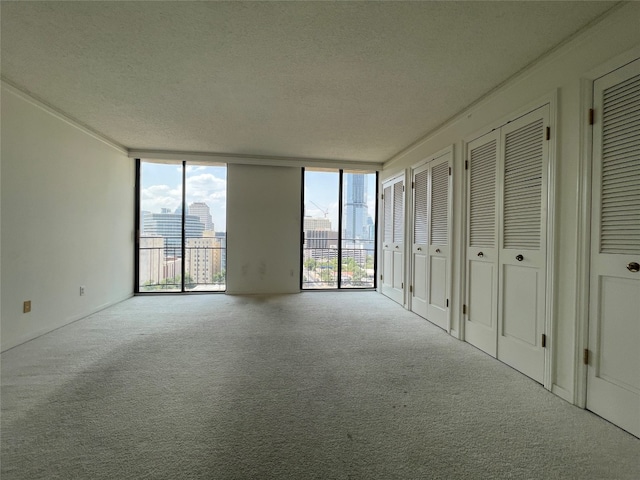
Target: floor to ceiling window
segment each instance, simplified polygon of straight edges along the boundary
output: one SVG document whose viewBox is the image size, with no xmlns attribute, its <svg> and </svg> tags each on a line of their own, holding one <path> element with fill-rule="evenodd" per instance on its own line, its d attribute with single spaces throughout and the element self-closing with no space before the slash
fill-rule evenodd
<svg viewBox="0 0 640 480">
<path fill-rule="evenodd" d="M 306 168 L 304 172 L 303 210 L 302 289 L 351 288 L 376 288 L 376 226 L 377 172 L 351 171 L 331 169 L 314 169 Z"/>
<path fill-rule="evenodd" d="M 194 164 L 190 162 L 159 162 L 143 160 L 138 162 L 138 176 L 137 255 L 136 286 L 138 292 L 170 292 L 225 291 L 226 282 L 226 166 Z"/>
</svg>

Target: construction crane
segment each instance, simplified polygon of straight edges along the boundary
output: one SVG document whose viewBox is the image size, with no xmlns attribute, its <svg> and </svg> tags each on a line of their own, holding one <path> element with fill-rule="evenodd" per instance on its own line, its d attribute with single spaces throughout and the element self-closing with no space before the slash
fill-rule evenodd
<svg viewBox="0 0 640 480">
<path fill-rule="evenodd" d="M 324 209 L 316 203 L 312 201 L 309 201 L 318 208 L 324 214 L 324 218 L 327 218 L 327 216 L 329 212 L 328 208 L 324 208 Z"/>
</svg>

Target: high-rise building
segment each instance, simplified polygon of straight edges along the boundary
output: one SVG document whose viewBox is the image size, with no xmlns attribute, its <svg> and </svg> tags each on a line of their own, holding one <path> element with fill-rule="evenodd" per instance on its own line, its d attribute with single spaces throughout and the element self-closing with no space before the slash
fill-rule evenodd
<svg viewBox="0 0 640 480">
<path fill-rule="evenodd" d="M 214 236 L 220 240 L 221 256 L 221 269 L 222 271 L 226 271 L 226 232 L 214 232 Z"/>
<path fill-rule="evenodd" d="M 163 280 L 164 270 L 164 247 L 165 239 L 158 236 L 144 236 L 140 238 L 139 249 L 139 281 L 141 286 L 145 283 L 158 284 Z"/>
<path fill-rule="evenodd" d="M 343 220 L 343 238 L 346 244 L 356 239 L 367 239 L 369 236 L 369 231 L 367 223 L 368 214 L 367 197 L 367 182 L 365 174 L 345 174 L 344 178 L 346 186 L 345 209 L 345 214 Z"/>
<path fill-rule="evenodd" d="M 303 222 L 303 230 L 306 231 L 312 230 L 321 231 L 327 231 L 331 230 L 331 223 L 330 219 L 326 218 L 318 217 L 304 217 Z"/>
<path fill-rule="evenodd" d="M 216 276 L 220 274 L 222 270 L 222 238 L 211 236 L 197 238 L 188 238 L 186 241 L 186 254 L 185 263 L 186 273 L 195 284 L 208 284 L 215 283 Z M 213 232 L 206 232 L 210 234 Z"/>
<path fill-rule="evenodd" d="M 182 253 L 182 215 L 174 213 L 146 213 L 143 218 L 143 231 L 146 236 L 157 236 L 165 238 L 165 255 L 172 257 L 181 257 Z M 205 229 L 198 216 L 192 215 L 185 215 L 185 238 L 195 238 L 202 237 Z"/>
<path fill-rule="evenodd" d="M 208 204 L 204 202 L 194 202 L 189 205 L 188 210 L 189 215 L 195 215 L 200 218 L 200 222 L 204 224 L 204 229 L 207 231 L 214 231 L 214 226 L 212 218 Z"/>
<path fill-rule="evenodd" d="M 375 224 L 372 219 L 369 215 L 367 218 L 367 232 L 368 230 L 367 240 L 373 241 L 375 238 Z"/>
<path fill-rule="evenodd" d="M 338 241 L 338 231 L 322 230 L 305 230 L 304 243 L 304 248 L 311 249 L 325 249 L 330 247 L 330 245 L 336 245 Z"/>
<path fill-rule="evenodd" d="M 329 218 L 315 217 L 304 217 L 303 221 L 304 241 L 304 246 L 305 258 L 320 258 L 327 256 L 327 249 L 332 245 L 336 246 L 338 239 L 338 232 L 331 230 L 331 222 Z"/>
</svg>

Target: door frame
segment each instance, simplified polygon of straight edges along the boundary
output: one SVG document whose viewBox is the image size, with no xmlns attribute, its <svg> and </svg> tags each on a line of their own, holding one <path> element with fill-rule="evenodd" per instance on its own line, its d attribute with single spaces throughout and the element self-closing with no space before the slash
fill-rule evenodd
<svg viewBox="0 0 640 480">
<path fill-rule="evenodd" d="M 474 140 L 519 118 L 535 110 L 548 105 L 550 135 L 548 153 L 549 157 L 547 171 L 547 213 L 546 236 L 547 252 L 545 282 L 545 319 L 544 326 L 547 337 L 544 360 L 544 371 L 543 384 L 544 388 L 569 401 L 566 390 L 556 388 L 555 381 L 555 364 L 554 357 L 556 326 L 555 306 L 556 302 L 555 288 L 556 240 L 555 242 L 557 173 L 558 126 L 558 88 L 480 129 L 463 139 L 461 151 L 463 155 L 462 161 L 463 167 L 467 159 L 467 145 Z M 467 253 L 466 248 L 466 222 L 469 213 L 467 207 L 468 175 L 465 174 L 462 186 L 462 208 L 464 212 L 465 237 L 462 241 L 462 255 L 459 273 L 463 292 L 461 298 L 464 303 L 467 297 L 466 278 Z M 460 326 L 460 339 L 465 340 L 465 314 L 461 313 Z"/>
<path fill-rule="evenodd" d="M 576 187 L 577 193 L 577 204 L 575 213 L 577 220 L 576 233 L 577 237 L 576 274 L 577 282 L 576 291 L 574 353 L 573 351 L 574 366 L 573 371 L 574 376 L 572 396 L 567 392 L 567 398 L 559 394 L 563 398 L 581 408 L 586 408 L 588 367 L 583 360 L 584 351 L 589 345 L 589 314 L 590 292 L 591 258 L 592 172 L 593 168 L 593 130 L 589 120 L 589 112 L 593 107 L 593 88 L 596 80 L 640 58 L 640 47 L 635 47 L 595 68 L 583 76 L 580 82 L 579 158 Z"/>
<path fill-rule="evenodd" d="M 451 173 L 449 177 L 448 204 L 448 227 L 447 231 L 449 246 L 449 256 L 447 268 L 447 282 L 446 286 L 449 303 L 447 314 L 447 333 L 451 334 L 452 330 L 453 288 L 453 259 L 454 245 L 453 234 L 454 212 L 453 208 L 454 194 L 455 156 L 455 144 L 451 144 L 437 152 L 428 156 L 411 166 L 407 177 L 413 183 L 414 173 L 415 170 L 440 158 L 448 154 L 451 154 L 450 161 Z M 405 221 L 407 228 L 405 235 L 405 240 L 410 238 L 410 242 L 405 241 L 405 254 L 407 258 L 405 280 L 410 286 L 414 277 L 412 256 L 414 212 L 414 190 L 412 184 L 411 195 L 405 195 L 406 217 Z M 412 310 L 412 295 L 405 292 L 406 298 L 406 309 Z M 407 197 L 410 197 L 409 205 L 407 205 Z"/>
</svg>

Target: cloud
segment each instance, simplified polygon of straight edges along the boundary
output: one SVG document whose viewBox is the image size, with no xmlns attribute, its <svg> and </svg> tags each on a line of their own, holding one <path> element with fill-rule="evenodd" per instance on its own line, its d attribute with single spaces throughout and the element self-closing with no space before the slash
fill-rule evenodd
<svg viewBox="0 0 640 480">
<path fill-rule="evenodd" d="M 216 230 L 226 229 L 226 180 L 209 173 L 201 173 L 197 175 L 188 175 L 186 179 L 186 199 L 187 205 L 196 202 L 204 202 L 210 207 L 211 213 Z M 141 189 L 141 209 L 152 212 L 160 212 L 162 208 L 169 208 L 172 212 L 181 205 L 182 197 L 182 187 L 180 183 L 174 187 L 164 184 L 160 184 Z M 206 167 L 187 167 L 188 173 L 190 168 L 194 171 L 206 171 Z"/>
<path fill-rule="evenodd" d="M 205 166 L 199 166 L 187 165 L 186 170 L 187 174 L 194 172 L 202 171 L 206 171 L 206 170 L 211 167 Z M 182 168 L 180 166 L 177 171 L 182 172 Z"/>
<path fill-rule="evenodd" d="M 226 200 L 226 180 L 217 177 L 210 173 L 203 173 L 203 174 L 187 177 L 186 182 L 187 202 L 190 203 L 194 201 L 205 201 L 209 199 L 217 201 L 221 200 Z"/>
<path fill-rule="evenodd" d="M 167 185 L 154 185 L 147 188 L 143 188 L 141 192 L 141 209 L 152 212 L 160 212 L 162 208 L 169 208 L 172 212 L 181 204 L 181 187 L 173 188 Z"/>
<path fill-rule="evenodd" d="M 210 173 L 200 173 L 202 174 L 187 176 L 186 181 L 187 205 L 196 202 L 204 202 L 209 206 L 216 230 L 222 230 L 226 224 L 226 180 L 218 177 Z"/>
</svg>

